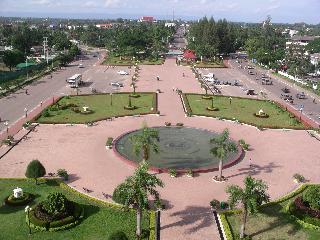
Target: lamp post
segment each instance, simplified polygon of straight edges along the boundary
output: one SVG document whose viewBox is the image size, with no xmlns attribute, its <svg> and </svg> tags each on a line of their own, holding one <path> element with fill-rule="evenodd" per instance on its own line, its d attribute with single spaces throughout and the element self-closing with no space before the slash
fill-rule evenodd
<svg viewBox="0 0 320 240">
<path fill-rule="evenodd" d="M 112 106 L 112 98 L 113 94 L 111 92 L 110 94 L 110 106 Z"/>
<path fill-rule="evenodd" d="M 25 114 L 25 118 L 27 118 L 28 113 L 28 109 L 26 107 L 24 110 Z"/>
<path fill-rule="evenodd" d="M 232 101 L 232 97 L 229 97 L 229 102 L 231 106 Z"/>
<path fill-rule="evenodd" d="M 25 208 L 25 212 L 27 213 L 28 221 L 29 235 L 31 235 L 31 231 L 30 220 L 30 211 L 33 209 L 31 207 L 27 206 Z"/>
<path fill-rule="evenodd" d="M 8 137 L 9 130 L 8 125 L 9 125 L 8 121 L 5 121 L 4 124 L 6 127 L 6 131 Z"/>
</svg>

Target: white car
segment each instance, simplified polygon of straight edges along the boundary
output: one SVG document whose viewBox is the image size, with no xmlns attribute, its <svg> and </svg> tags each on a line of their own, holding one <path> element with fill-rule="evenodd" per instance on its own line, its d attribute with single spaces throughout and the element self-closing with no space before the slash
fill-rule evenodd
<svg viewBox="0 0 320 240">
<path fill-rule="evenodd" d="M 117 82 L 111 82 L 110 85 L 114 87 L 124 87 L 123 83 Z"/>
<path fill-rule="evenodd" d="M 121 70 L 117 72 L 119 75 L 129 75 L 129 73 L 125 71 Z"/>
<path fill-rule="evenodd" d="M 80 63 L 78 66 L 80 68 L 84 68 L 84 65 Z"/>
<path fill-rule="evenodd" d="M 203 75 L 203 77 L 208 78 L 214 78 L 214 74 L 213 73 L 209 73 L 205 75 Z"/>
</svg>

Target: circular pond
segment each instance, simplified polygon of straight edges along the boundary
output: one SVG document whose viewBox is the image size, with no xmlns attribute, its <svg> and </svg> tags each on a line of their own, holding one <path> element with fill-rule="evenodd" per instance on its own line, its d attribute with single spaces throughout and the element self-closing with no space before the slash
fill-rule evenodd
<svg viewBox="0 0 320 240">
<path fill-rule="evenodd" d="M 180 170 L 192 169 L 200 172 L 216 170 L 218 167 L 219 160 L 210 153 L 210 149 L 215 146 L 209 141 L 218 134 L 207 130 L 184 127 L 155 127 L 159 132 L 159 140 L 158 144 L 159 148 L 159 153 L 155 153 L 151 151 L 148 161 L 153 169 L 161 170 L 170 169 L 170 168 Z M 115 142 L 114 150 L 125 160 L 132 164 L 136 164 L 142 160 L 142 150 L 139 156 L 134 153 L 132 143 L 130 138 L 134 135 L 139 134 L 142 130 L 137 130 L 125 134 L 119 137 Z M 242 152 L 242 148 L 238 147 L 238 151 L 234 153 L 229 153 L 224 161 L 224 166 L 232 165 L 234 163 L 239 159 Z"/>
</svg>

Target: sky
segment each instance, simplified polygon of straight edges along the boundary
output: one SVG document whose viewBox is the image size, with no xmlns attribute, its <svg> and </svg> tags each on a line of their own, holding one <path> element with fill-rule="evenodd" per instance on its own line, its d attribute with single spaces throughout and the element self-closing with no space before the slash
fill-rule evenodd
<svg viewBox="0 0 320 240">
<path fill-rule="evenodd" d="M 36 17 L 79 18 L 105 19 L 122 17 L 135 19 L 144 16 L 154 16 L 158 19 L 172 19 L 174 10 L 176 20 L 178 18 L 187 20 L 194 19 L 198 19 L 204 16 L 210 17 L 212 16 L 216 19 L 225 18 L 230 21 L 245 22 L 262 22 L 270 14 L 272 18 L 272 22 L 283 23 L 287 23 L 304 22 L 314 24 L 320 23 L 320 0 L 240 0 L 236 1 L 228 0 L 0 0 L 0 16 Z"/>
</svg>

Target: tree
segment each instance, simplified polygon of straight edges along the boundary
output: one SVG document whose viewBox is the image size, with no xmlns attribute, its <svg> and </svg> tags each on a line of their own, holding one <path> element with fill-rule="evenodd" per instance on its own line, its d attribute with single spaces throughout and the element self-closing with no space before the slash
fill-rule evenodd
<svg viewBox="0 0 320 240">
<path fill-rule="evenodd" d="M 210 151 L 211 154 L 219 159 L 219 173 L 218 180 L 221 181 L 222 179 L 222 175 L 223 161 L 226 157 L 228 153 L 237 151 L 237 147 L 235 143 L 230 141 L 229 140 L 229 133 L 228 129 L 225 129 L 222 134 L 220 134 L 210 140 L 211 141 L 209 142 L 214 144 L 214 146 Z"/>
<path fill-rule="evenodd" d="M 133 135 L 130 139 L 133 145 L 133 150 L 137 156 L 138 155 L 139 155 L 142 148 L 143 154 L 143 160 L 148 160 L 150 155 L 150 151 L 152 150 L 153 152 L 158 153 L 159 152 L 159 148 L 157 143 L 155 142 L 159 141 L 159 135 L 158 130 L 150 128 L 149 128 L 145 125 L 144 125 L 141 131 L 141 133 Z"/>
<path fill-rule="evenodd" d="M 13 67 L 14 67 L 18 64 L 22 62 L 24 62 L 24 56 L 22 52 L 18 50 L 14 50 L 10 51 L 6 51 L 4 52 L 3 61 L 6 66 L 9 67 L 10 71 L 11 71 Z"/>
<path fill-rule="evenodd" d="M 227 187 L 226 191 L 229 195 L 229 203 L 232 208 L 239 203 L 242 205 L 242 222 L 240 230 L 240 238 L 245 238 L 245 230 L 248 216 L 248 212 L 253 214 L 257 212 L 260 205 L 265 202 L 269 202 L 269 197 L 266 192 L 268 188 L 265 182 L 261 180 L 255 179 L 250 176 L 247 176 L 244 181 L 245 188 L 242 188 L 236 185 L 232 185 Z"/>
<path fill-rule="evenodd" d="M 27 169 L 25 175 L 28 178 L 34 178 L 37 185 L 37 178 L 42 177 L 46 174 L 46 171 L 44 167 L 40 162 L 39 160 L 33 160 L 28 164 Z"/>
<path fill-rule="evenodd" d="M 134 175 L 127 178 L 124 183 L 120 184 L 122 186 L 117 188 L 122 192 L 121 195 L 124 199 L 124 205 L 127 207 L 133 207 L 136 211 L 136 217 L 137 223 L 136 230 L 136 234 L 139 238 L 141 235 L 141 227 L 142 211 L 148 207 L 148 196 L 151 195 L 156 201 L 160 201 L 160 196 L 156 189 L 158 187 L 164 187 L 163 182 L 154 175 L 148 173 L 148 163 L 144 160 L 135 171 Z"/>
</svg>

